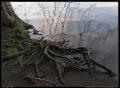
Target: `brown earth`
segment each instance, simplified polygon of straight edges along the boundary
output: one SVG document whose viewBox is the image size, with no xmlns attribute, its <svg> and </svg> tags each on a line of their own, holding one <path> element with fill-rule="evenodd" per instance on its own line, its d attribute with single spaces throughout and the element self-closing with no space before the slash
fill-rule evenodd
<svg viewBox="0 0 120 88">
<path fill-rule="evenodd" d="M 56 83 L 58 87 L 59 86 L 78 86 L 78 87 L 82 86 L 86 87 L 93 86 L 91 87 L 96 86 L 102 86 L 117 87 L 118 85 L 118 80 L 117 80 L 113 77 L 112 77 L 109 75 L 105 73 L 97 71 L 96 72 L 95 74 L 91 76 L 87 71 L 82 71 L 75 69 L 66 69 L 63 76 L 63 79 L 65 83 L 65 85 L 60 84 L 57 78 L 55 69 L 54 65 L 50 62 L 49 64 L 47 63 L 43 63 L 45 64 L 40 66 L 48 73 L 46 78 L 45 76 L 45 80 L 46 79 L 50 80 Z M 35 74 L 35 66 L 33 65 L 27 67 L 26 65 L 25 69 L 22 72 L 22 74 L 16 74 L 18 75 L 12 74 L 10 74 L 14 71 L 14 67 L 13 69 L 10 64 L 8 65 L 7 65 L 3 68 L 2 69 L 2 87 L 15 87 L 13 86 L 18 87 L 35 87 L 40 86 L 38 87 L 45 86 L 53 86 L 52 84 L 44 81 L 34 81 L 37 83 L 33 83 L 27 80 L 23 79 L 24 76 L 25 78 L 25 74 L 28 75 L 28 74 L 31 75 Z"/>
</svg>

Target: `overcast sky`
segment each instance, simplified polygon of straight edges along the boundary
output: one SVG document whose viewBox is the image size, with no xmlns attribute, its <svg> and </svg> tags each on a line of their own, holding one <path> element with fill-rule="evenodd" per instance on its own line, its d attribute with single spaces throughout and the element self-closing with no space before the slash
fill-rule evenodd
<svg viewBox="0 0 120 88">
<path fill-rule="evenodd" d="M 25 15 L 25 11 L 24 10 L 26 9 L 28 16 L 28 18 L 31 17 L 33 18 L 33 14 L 32 16 L 30 15 L 31 13 L 29 13 L 29 8 L 32 8 L 32 13 L 35 13 L 39 11 L 40 11 L 40 9 L 37 4 L 39 3 L 45 5 L 43 6 L 48 6 L 48 8 L 49 10 L 54 8 L 54 2 L 11 2 L 11 3 L 13 7 L 13 9 L 17 9 L 15 11 L 17 15 L 21 18 L 22 18 L 26 17 L 23 15 Z M 71 7 L 75 7 L 78 6 L 84 8 L 88 7 L 92 4 L 96 4 L 96 7 L 117 7 L 118 9 L 118 2 L 73 2 L 71 5 Z M 59 4 L 56 6 L 61 6 L 62 8 L 63 4 L 62 2 L 58 2 L 57 4 Z"/>
<path fill-rule="evenodd" d="M 100 7 L 108 7 L 113 6 L 117 7 L 118 6 L 118 2 L 79 2 L 84 8 L 85 7 L 91 4 L 98 4 L 95 6 Z M 12 5 L 17 6 L 21 4 L 24 4 L 25 3 L 29 5 L 34 4 L 39 2 L 12 2 L 11 1 Z M 44 3 L 48 5 L 54 5 L 54 2 L 42 2 L 40 3 Z M 78 2 L 74 2 L 74 3 L 78 3 Z"/>
</svg>

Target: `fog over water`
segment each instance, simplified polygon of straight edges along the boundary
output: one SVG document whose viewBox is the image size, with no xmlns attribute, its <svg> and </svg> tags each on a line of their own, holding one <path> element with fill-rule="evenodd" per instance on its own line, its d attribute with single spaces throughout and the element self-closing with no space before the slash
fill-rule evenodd
<svg viewBox="0 0 120 88">
<path fill-rule="evenodd" d="M 69 40 L 70 40 L 70 45 L 68 46 L 78 48 L 76 47 L 84 46 L 88 48 L 89 50 L 93 52 L 93 57 L 96 57 L 96 61 L 109 68 L 114 72 L 117 74 L 118 74 L 118 3 L 116 2 L 73 2 L 69 4 L 68 1 L 65 5 L 65 2 L 56 2 L 56 6 L 55 7 L 55 2 L 11 2 L 14 10 L 15 12 L 18 16 L 19 17 L 26 22 L 31 24 L 35 26 L 36 30 L 37 30 L 45 36 L 50 34 L 50 32 L 49 28 L 51 24 L 51 28 L 52 40 L 61 41 L 64 39 Z M 80 33 L 82 33 L 84 29 L 86 30 L 82 35 L 80 38 Z M 63 32 L 62 30 L 62 21 L 64 24 Z M 30 34 L 34 37 L 34 38 L 39 36 Z M 59 15 L 61 11 L 63 9 L 62 13 Z M 59 18 L 60 15 L 60 17 L 59 22 L 58 20 L 58 16 Z M 48 38 L 49 40 L 50 36 L 49 36 L 45 38 Z M 55 29 L 56 27 L 56 31 L 55 33 Z M 64 32 L 65 34 L 62 33 Z M 66 17 L 65 15 L 66 13 Z M 57 28 L 56 26 L 57 24 Z"/>
</svg>

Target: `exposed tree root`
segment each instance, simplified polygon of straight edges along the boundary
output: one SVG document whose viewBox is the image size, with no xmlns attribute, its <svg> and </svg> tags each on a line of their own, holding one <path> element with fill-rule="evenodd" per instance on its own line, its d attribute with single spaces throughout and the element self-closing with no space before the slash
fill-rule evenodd
<svg viewBox="0 0 120 88">
<path fill-rule="evenodd" d="M 22 50 L 24 51 L 14 53 L 14 54 L 9 55 L 1 57 L 3 58 L 3 62 L 8 61 L 6 60 L 15 59 L 13 58 L 21 55 L 28 51 L 29 50 Z"/>
<path fill-rule="evenodd" d="M 46 79 L 42 79 L 38 77 L 26 77 L 23 79 L 29 79 L 31 81 L 35 81 L 33 82 L 38 81 L 43 81 L 48 82 L 54 85 L 54 86 L 58 85 L 54 82 Z"/>
<path fill-rule="evenodd" d="M 82 69 L 86 69 L 91 73 L 93 74 L 94 73 L 93 70 L 94 68 L 94 72 L 96 70 L 95 67 L 97 66 L 103 69 L 109 73 L 111 75 L 115 76 L 115 75 L 111 70 L 107 68 L 102 65 L 101 65 L 93 60 L 92 59 L 89 55 L 88 51 L 85 47 L 81 47 L 74 49 L 76 48 L 61 48 L 59 45 L 59 44 L 48 41 L 46 41 L 42 39 L 41 40 L 27 41 L 21 43 L 20 40 L 18 44 L 23 50 L 23 51 L 9 55 L 3 57 L 3 62 L 4 62 L 10 59 L 14 58 L 18 56 L 23 55 L 21 59 L 16 63 L 18 64 L 19 62 L 20 66 L 27 65 L 29 65 L 33 63 L 35 64 L 36 69 L 37 77 L 41 77 L 43 76 L 39 75 L 39 70 L 37 65 L 41 63 L 43 60 L 47 60 L 47 58 L 50 60 L 51 60 L 55 63 L 57 72 L 58 72 L 58 79 L 60 83 L 65 84 L 62 78 L 62 76 L 64 72 L 65 69 L 70 67 L 75 68 L 82 70 Z M 38 78 L 34 77 L 36 78 L 30 78 L 36 80 L 49 82 L 55 85 L 57 84 L 55 83 L 45 79 Z M 29 46 L 29 48 L 28 49 L 24 49 L 25 47 L 23 49 L 23 46 Z M 82 57 L 80 56 L 76 56 L 73 54 L 78 54 L 82 55 Z M 47 57 L 43 57 L 44 56 L 45 56 Z"/>
<path fill-rule="evenodd" d="M 90 62 L 94 63 L 95 65 L 105 70 L 112 76 L 116 76 L 116 74 L 109 69 L 102 65 L 98 63 L 91 59 L 90 58 Z"/>
</svg>

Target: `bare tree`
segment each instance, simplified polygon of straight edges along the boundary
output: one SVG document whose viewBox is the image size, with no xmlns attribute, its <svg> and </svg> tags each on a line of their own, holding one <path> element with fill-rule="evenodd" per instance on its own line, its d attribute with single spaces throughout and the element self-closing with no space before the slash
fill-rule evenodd
<svg viewBox="0 0 120 88">
<path fill-rule="evenodd" d="M 43 14 L 43 21 L 42 32 L 45 30 L 45 21 L 47 24 L 46 25 L 50 26 L 48 25 L 50 25 L 49 20 L 47 17 L 47 13 L 46 9 L 44 5 L 38 4 Z"/>
<path fill-rule="evenodd" d="M 90 6 L 90 7 L 82 9 L 83 10 L 79 9 L 78 12 L 81 12 L 80 15 L 78 15 L 81 21 L 82 21 L 82 25 L 83 29 L 81 31 L 81 28 L 79 33 L 80 39 L 79 40 L 80 44 L 83 42 L 82 39 L 83 34 L 91 30 L 88 28 L 88 24 L 90 17 L 90 13 L 93 8 L 94 6 L 95 8 L 95 4 L 91 5 Z M 89 37 L 90 37 L 90 36 L 89 35 Z"/>
<path fill-rule="evenodd" d="M 54 34 L 56 34 L 56 29 L 57 31 L 58 24 L 60 20 L 60 18 L 62 15 L 63 10 L 64 10 L 66 2 L 65 4 L 64 2 L 64 7 L 58 12 L 59 14 L 57 18 L 57 23 L 56 21 L 55 27 Z"/>
<path fill-rule="evenodd" d="M 66 7 L 65 12 L 65 14 L 63 18 L 63 22 L 61 19 L 62 29 L 62 33 L 64 33 L 64 28 L 65 24 L 68 11 L 70 6 L 70 2 L 68 2 L 67 6 L 65 2 L 64 7 Z"/>
<path fill-rule="evenodd" d="M 42 27 L 42 31 L 44 34 L 44 20 L 43 18 Z"/>
<path fill-rule="evenodd" d="M 56 14 L 55 15 L 56 9 L 56 4 L 55 2 L 55 7 L 53 11 L 53 16 L 51 16 L 49 11 L 48 10 L 49 16 L 50 17 L 52 22 L 51 22 L 49 26 L 50 38 L 52 37 L 51 34 L 52 36 L 52 32 L 51 28 L 54 22 L 54 18 Z"/>
<path fill-rule="evenodd" d="M 24 9 L 24 13 L 25 11 L 24 15 L 27 22 L 29 22 L 27 15 L 26 4 L 24 2 L 24 8 L 23 6 Z"/>
<path fill-rule="evenodd" d="M 56 1 L 54 4 L 54 8 L 52 12 L 53 15 L 51 15 L 51 11 L 50 10 L 46 10 L 44 6 L 42 4 L 42 7 L 39 3 L 40 8 L 42 8 L 42 13 L 43 11 L 44 16 L 43 23 L 45 20 L 44 19 L 46 19 L 47 24 L 50 35 L 50 39 L 52 36 L 52 27 L 55 21 L 53 20 L 55 20 L 56 12 L 57 8 L 56 10 Z M 48 14 L 48 18 L 45 16 Z M 44 22 L 43 24 L 43 29 L 44 27 Z M 47 11 L 47 14 L 46 13 Z"/>
<path fill-rule="evenodd" d="M 109 29 L 109 31 L 108 29 L 106 33 L 102 38 L 103 42 L 101 43 L 104 44 L 105 43 L 107 39 L 113 32 L 113 30 Z"/>
</svg>

